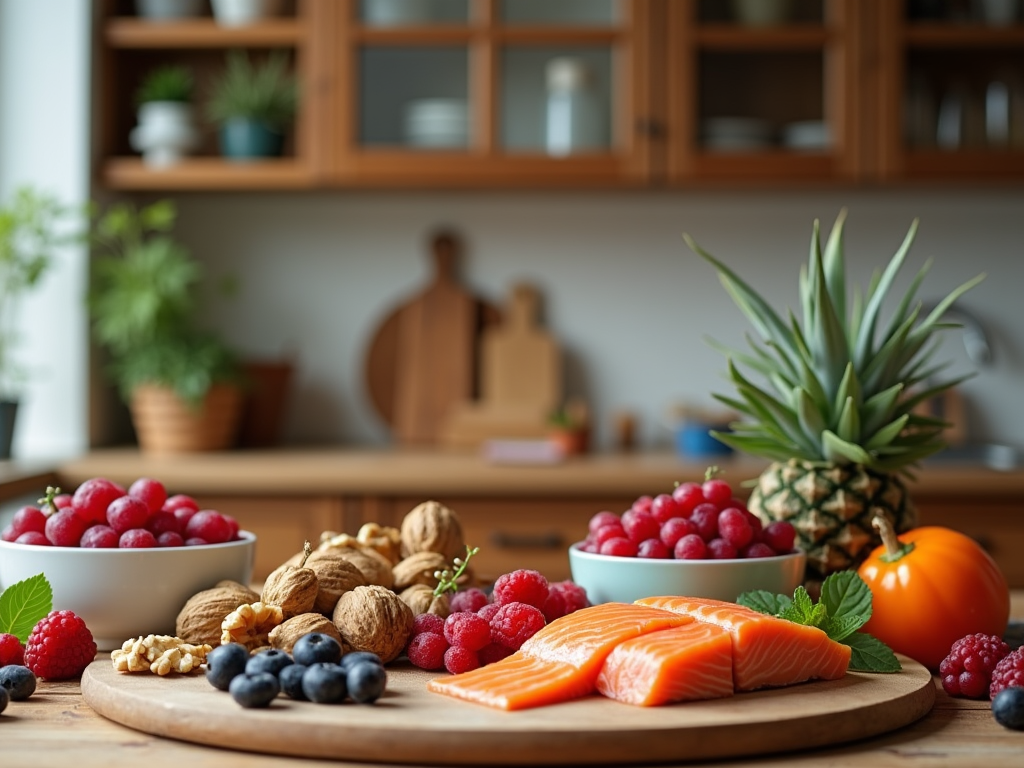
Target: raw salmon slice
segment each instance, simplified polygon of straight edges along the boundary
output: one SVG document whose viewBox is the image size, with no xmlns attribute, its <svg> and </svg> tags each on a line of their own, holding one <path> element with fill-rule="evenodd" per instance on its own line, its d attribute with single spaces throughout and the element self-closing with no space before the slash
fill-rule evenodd
<svg viewBox="0 0 1024 768">
<path fill-rule="evenodd" d="M 596 682 L 597 691 L 620 702 L 643 706 L 655 706 L 668 703 L 725 697 L 733 695 L 732 650 L 731 634 L 716 625 L 695 622 L 689 624 L 648 634 L 626 641 L 615 647 L 606 660 Z"/>
<path fill-rule="evenodd" d="M 637 603 L 690 616 L 700 622 L 716 625 L 731 633 L 733 649 L 733 680 L 736 691 L 747 691 L 765 687 L 785 686 L 813 679 L 838 679 L 846 674 L 851 654 L 851 648 L 830 639 L 822 630 L 766 615 L 733 603 L 699 598 L 665 596 L 640 599 Z"/>
<path fill-rule="evenodd" d="M 575 611 L 544 626 L 512 656 L 473 671 L 429 681 L 427 690 L 507 710 L 522 709 L 570 700 L 594 692 L 596 679 L 609 653 L 622 642 L 644 634 L 693 622 L 692 618 L 681 614 L 634 604 L 607 603 Z"/>
</svg>

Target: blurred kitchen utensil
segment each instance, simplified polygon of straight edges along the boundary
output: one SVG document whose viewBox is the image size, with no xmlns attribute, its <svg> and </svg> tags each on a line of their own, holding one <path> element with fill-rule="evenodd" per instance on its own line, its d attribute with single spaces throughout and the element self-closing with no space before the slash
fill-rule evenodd
<svg viewBox="0 0 1024 768">
<path fill-rule="evenodd" d="M 456 272 L 459 243 L 454 233 L 441 232 L 431 242 L 434 273 L 431 282 L 388 314 L 374 333 L 367 352 L 365 373 L 368 392 L 375 408 L 384 421 L 393 427 L 395 439 L 402 444 L 436 442 L 439 426 L 453 404 L 474 398 L 477 389 L 478 341 L 482 329 L 500 321 L 500 311 L 467 291 L 457 281 Z"/>
</svg>

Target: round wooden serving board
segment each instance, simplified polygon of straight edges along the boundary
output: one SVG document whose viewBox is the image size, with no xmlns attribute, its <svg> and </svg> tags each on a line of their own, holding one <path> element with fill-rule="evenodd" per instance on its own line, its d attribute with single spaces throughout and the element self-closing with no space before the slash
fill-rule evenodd
<svg viewBox="0 0 1024 768">
<path fill-rule="evenodd" d="M 330 759 L 419 764 L 513 765 L 518 764 L 601 764 L 700 760 L 806 749 L 873 736 L 907 725 L 929 713 L 936 695 L 931 674 L 919 664 L 902 656 L 903 672 L 891 675 L 852 673 L 837 681 L 808 683 L 787 688 L 740 694 L 731 698 L 650 708 L 634 707 L 596 696 L 553 706 L 509 713 L 427 692 L 424 684 L 437 674 L 405 666 L 389 667 L 388 691 L 375 705 L 318 705 L 279 697 L 266 709 L 243 709 L 201 675 L 157 677 L 148 673 L 118 674 L 108 660 L 95 661 L 82 676 L 82 694 L 99 715 L 143 732 L 197 743 L 254 752 Z"/>
</svg>

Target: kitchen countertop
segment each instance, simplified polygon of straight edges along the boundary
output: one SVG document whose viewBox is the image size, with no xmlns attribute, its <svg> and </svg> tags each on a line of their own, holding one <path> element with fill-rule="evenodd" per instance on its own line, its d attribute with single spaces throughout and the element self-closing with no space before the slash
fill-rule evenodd
<svg viewBox="0 0 1024 768">
<path fill-rule="evenodd" d="M 433 449 L 297 449 L 253 450 L 160 457 L 146 456 L 133 449 L 98 450 L 55 466 L 60 482 L 72 487 L 91 477 L 100 476 L 127 483 L 141 476 L 155 476 L 170 488 L 193 494 L 258 495 L 430 494 L 435 495 L 594 496 L 651 493 L 663 488 L 669 491 L 677 481 L 702 480 L 708 464 L 717 464 L 734 485 L 755 477 L 767 465 L 763 460 L 728 458 L 697 462 L 682 459 L 673 453 L 595 454 L 576 457 L 554 465 L 500 465 L 488 462 L 480 454 Z M 910 488 L 933 493 L 969 494 L 976 497 L 1024 496 L 1024 471 L 994 471 L 978 464 L 924 464 Z"/>
<path fill-rule="evenodd" d="M 11 703 L 1 717 L 3 765 L 44 767 L 75 765 L 79 768 L 134 768 L 142 764 L 151 768 L 273 768 L 280 766 L 388 766 L 384 763 L 345 763 L 317 760 L 301 760 L 223 750 L 175 741 L 137 732 L 100 717 L 83 701 L 78 681 L 42 683 L 28 701 Z M 781 765 L 814 768 L 838 765 L 869 768 L 947 768 L 979 765 L 988 768 L 1019 768 L 1024 762 L 1024 733 L 1005 729 L 994 721 L 987 702 L 949 698 L 936 679 L 937 695 L 934 708 L 924 719 L 886 735 L 843 746 L 751 760 L 714 762 L 713 766 L 746 765 Z M 1012 614 L 1016 620 L 1024 619 L 1024 592 L 1014 592 Z"/>
</svg>

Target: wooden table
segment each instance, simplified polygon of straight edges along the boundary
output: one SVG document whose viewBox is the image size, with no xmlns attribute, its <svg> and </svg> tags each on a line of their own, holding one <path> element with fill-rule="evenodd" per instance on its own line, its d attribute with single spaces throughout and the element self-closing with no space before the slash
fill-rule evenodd
<svg viewBox="0 0 1024 768">
<path fill-rule="evenodd" d="M 100 717 L 83 701 L 77 681 L 42 684 L 28 701 L 11 703 L 0 718 L 0 754 L 4 766 L 30 767 L 123 768 L 273 768 L 279 766 L 387 766 L 387 763 L 348 763 L 275 757 L 217 749 L 168 740 L 131 730 Z M 987 702 L 949 698 L 936 680 L 937 700 L 931 713 L 915 724 L 881 737 L 838 747 L 776 756 L 755 760 L 715 762 L 714 766 L 744 765 L 841 766 L 872 768 L 929 768 L 979 766 L 986 768 L 1020 768 L 1024 763 L 1024 733 L 1005 729 L 995 722 Z M 1024 619 L 1024 591 L 1013 594 L 1013 618 Z M 386 755 L 386 745 L 382 745 L 382 761 Z"/>
</svg>

